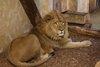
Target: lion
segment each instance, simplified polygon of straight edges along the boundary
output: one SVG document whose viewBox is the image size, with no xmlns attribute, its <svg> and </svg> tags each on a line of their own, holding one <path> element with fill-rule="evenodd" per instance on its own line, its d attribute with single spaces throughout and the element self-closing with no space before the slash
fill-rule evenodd
<svg viewBox="0 0 100 67">
<path fill-rule="evenodd" d="M 35 36 L 37 35 L 31 34 L 29 35 L 23 36 L 16 39 L 12 42 L 9 48 L 10 48 L 8 52 L 8 56 L 7 57 L 8 59 L 12 64 L 17 66 L 18 67 L 28 67 L 35 66 L 39 65 L 48 60 L 51 56 L 46 53 L 44 53 L 43 49 L 42 49 L 39 41 L 37 37 Z M 26 63 L 29 61 L 34 61 L 30 59 L 38 60 L 33 62 L 35 63 Z"/>
<path fill-rule="evenodd" d="M 95 67 L 100 67 L 100 60 L 96 63 Z"/>
<path fill-rule="evenodd" d="M 74 48 L 87 47 L 91 45 L 92 44 L 91 41 L 87 40 L 85 40 L 81 42 L 73 42 L 69 37 L 68 28 L 68 24 L 60 13 L 59 11 L 55 10 L 49 13 L 41 20 L 42 22 L 37 24 L 32 31 L 32 33 L 27 35 L 28 36 L 20 37 L 16 39 L 11 43 L 10 48 L 8 54 L 8 60 L 13 64 L 16 66 L 21 67 L 25 67 L 36 66 L 41 64 L 48 60 L 53 54 L 56 48 L 61 48 L 59 49 L 68 48 Z M 30 62 L 31 61 L 33 62 Z"/>
</svg>

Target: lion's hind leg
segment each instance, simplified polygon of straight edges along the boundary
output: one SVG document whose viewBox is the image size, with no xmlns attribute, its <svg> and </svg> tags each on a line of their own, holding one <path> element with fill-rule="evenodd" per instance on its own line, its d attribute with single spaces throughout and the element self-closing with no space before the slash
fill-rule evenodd
<svg viewBox="0 0 100 67">
<path fill-rule="evenodd" d="M 87 40 L 80 42 L 74 42 L 70 41 L 64 46 L 67 48 L 75 48 L 86 47 L 90 46 L 92 44 L 91 41 Z"/>
</svg>

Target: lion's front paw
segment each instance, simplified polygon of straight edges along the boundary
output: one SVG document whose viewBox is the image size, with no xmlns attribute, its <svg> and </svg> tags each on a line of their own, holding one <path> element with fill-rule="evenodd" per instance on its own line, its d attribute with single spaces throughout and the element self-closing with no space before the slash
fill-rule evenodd
<svg viewBox="0 0 100 67">
<path fill-rule="evenodd" d="M 98 61 L 95 66 L 96 67 L 100 67 L 100 61 Z"/>
<path fill-rule="evenodd" d="M 93 45 L 92 44 L 92 42 L 88 40 L 84 40 L 86 41 L 83 41 L 83 46 L 86 47 Z"/>
</svg>

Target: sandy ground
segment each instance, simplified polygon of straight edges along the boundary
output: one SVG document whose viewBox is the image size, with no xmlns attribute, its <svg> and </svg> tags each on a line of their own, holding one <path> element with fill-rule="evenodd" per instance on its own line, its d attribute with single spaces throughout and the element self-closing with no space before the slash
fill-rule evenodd
<svg viewBox="0 0 100 67">
<path fill-rule="evenodd" d="M 45 63 L 40 65 L 41 66 L 36 66 L 39 67 L 94 67 L 96 63 L 96 62 L 100 60 L 100 37 L 99 39 L 97 38 L 93 38 L 86 36 L 84 36 L 76 34 L 71 34 L 71 39 L 72 37 L 73 41 L 78 41 L 87 40 L 91 40 L 93 44 L 91 44 L 93 45 L 87 48 L 83 48 L 69 49 L 63 49 L 56 51 L 55 50 L 55 55 L 51 58 Z M 5 55 L 1 54 L 0 55 L 0 67 L 16 67 L 14 66 L 8 62 Z M 99 14 L 94 15 L 96 13 L 93 14 L 92 19 L 92 23 L 95 22 L 97 22 L 98 23 L 100 19 L 99 20 L 100 16 Z M 93 27 L 92 25 L 92 28 L 95 27 L 95 23 Z M 96 16 L 97 15 L 99 16 L 99 18 Z M 100 13 L 99 11 L 98 13 Z"/>
</svg>

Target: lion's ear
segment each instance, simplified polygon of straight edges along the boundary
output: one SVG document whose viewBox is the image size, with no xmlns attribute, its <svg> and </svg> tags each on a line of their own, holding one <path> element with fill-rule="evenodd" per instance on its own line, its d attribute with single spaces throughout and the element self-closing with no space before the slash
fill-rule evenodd
<svg viewBox="0 0 100 67">
<path fill-rule="evenodd" d="M 53 16 L 49 15 L 47 15 L 43 18 L 46 22 L 52 20 L 53 18 Z"/>
</svg>

